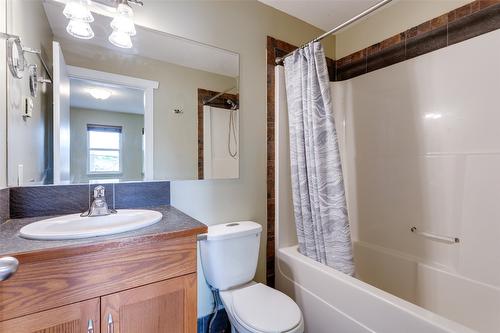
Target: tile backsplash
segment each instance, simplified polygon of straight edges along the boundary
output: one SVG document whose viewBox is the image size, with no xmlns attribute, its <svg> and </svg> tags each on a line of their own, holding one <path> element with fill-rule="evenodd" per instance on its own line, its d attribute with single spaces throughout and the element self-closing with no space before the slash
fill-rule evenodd
<svg viewBox="0 0 500 333">
<path fill-rule="evenodd" d="M 87 210 L 92 200 L 94 187 L 100 184 L 86 184 L 82 185 L 55 185 L 49 186 L 15 187 L 0 191 L 1 206 L 9 205 L 4 209 L 9 212 L 9 218 L 19 218 L 77 213 Z M 159 182 L 140 182 L 109 184 L 103 184 L 106 189 L 106 199 L 109 206 L 117 209 L 147 207 L 166 205 L 170 204 L 170 182 L 166 181 Z M 2 215 L 2 209 L 0 209 L 0 215 Z"/>
</svg>

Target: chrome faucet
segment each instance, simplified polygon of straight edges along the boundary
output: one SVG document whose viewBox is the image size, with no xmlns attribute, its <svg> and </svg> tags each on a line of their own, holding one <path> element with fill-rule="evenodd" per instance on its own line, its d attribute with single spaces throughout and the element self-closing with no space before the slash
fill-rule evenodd
<svg viewBox="0 0 500 333">
<path fill-rule="evenodd" d="M 81 214 L 82 217 L 88 216 L 86 217 L 104 216 L 116 213 L 116 210 L 107 208 L 109 207 L 106 201 L 105 194 L 105 187 L 101 185 L 94 187 L 93 197 L 94 199 L 88 211 Z"/>
</svg>

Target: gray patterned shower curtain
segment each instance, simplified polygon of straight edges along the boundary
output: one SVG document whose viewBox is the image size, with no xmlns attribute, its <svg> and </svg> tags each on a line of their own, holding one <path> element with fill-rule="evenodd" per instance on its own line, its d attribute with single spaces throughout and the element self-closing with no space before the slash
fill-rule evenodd
<svg viewBox="0 0 500 333">
<path fill-rule="evenodd" d="M 326 59 L 321 45 L 318 41 L 298 50 L 284 60 L 287 99 L 289 118 L 291 171 L 294 212 L 300 253 L 349 275 L 354 275 L 354 265 L 343 178 L 339 149 L 333 114 L 333 107 Z"/>
</svg>

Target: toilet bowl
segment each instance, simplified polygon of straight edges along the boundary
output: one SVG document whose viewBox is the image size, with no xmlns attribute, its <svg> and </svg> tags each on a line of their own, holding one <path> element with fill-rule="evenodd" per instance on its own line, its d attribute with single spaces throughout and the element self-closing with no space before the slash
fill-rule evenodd
<svg viewBox="0 0 500 333">
<path fill-rule="evenodd" d="M 220 292 L 220 296 L 232 325 L 232 333 L 274 333 L 278 332 L 282 333 L 303 333 L 304 327 L 301 311 L 295 302 L 290 298 L 284 294 L 260 283 L 253 282 L 238 288 Z"/>
<path fill-rule="evenodd" d="M 242 221 L 210 226 L 207 233 L 201 238 L 200 243 L 201 264 L 208 284 L 213 288 L 218 290 L 232 326 L 232 333 L 304 333 L 303 317 L 300 308 L 291 298 L 279 291 L 262 284 L 253 281 L 257 265 L 260 240 L 262 228 L 259 224 L 249 221 Z"/>
</svg>

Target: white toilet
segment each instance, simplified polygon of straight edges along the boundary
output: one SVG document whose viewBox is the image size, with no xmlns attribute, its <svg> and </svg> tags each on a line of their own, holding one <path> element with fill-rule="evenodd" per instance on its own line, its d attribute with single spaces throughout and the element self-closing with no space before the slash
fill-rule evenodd
<svg viewBox="0 0 500 333">
<path fill-rule="evenodd" d="M 204 273 L 209 285 L 219 290 L 221 298 L 231 323 L 233 333 L 304 333 L 304 325 L 301 311 L 295 302 L 289 297 L 281 292 L 262 284 L 252 281 L 256 271 L 262 226 L 254 222 L 245 221 L 209 226 L 206 238 L 200 241 L 201 261 Z"/>
</svg>

